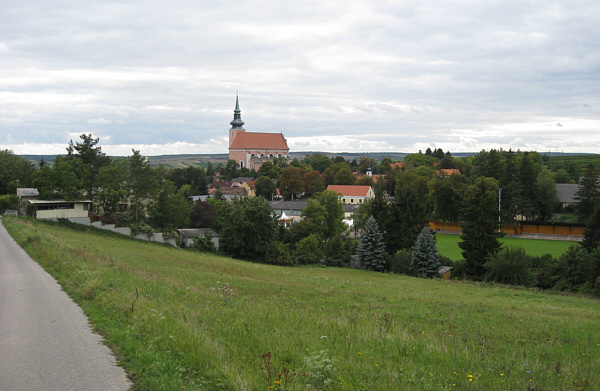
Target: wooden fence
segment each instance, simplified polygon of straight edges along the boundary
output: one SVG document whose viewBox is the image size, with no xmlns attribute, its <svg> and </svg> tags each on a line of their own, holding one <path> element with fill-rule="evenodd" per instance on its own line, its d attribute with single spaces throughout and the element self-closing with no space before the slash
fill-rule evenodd
<svg viewBox="0 0 600 391">
<path fill-rule="evenodd" d="M 536 222 L 519 222 L 517 225 L 503 226 L 501 231 L 507 236 L 512 236 L 516 235 L 527 236 L 555 236 L 579 238 L 583 237 L 584 226 L 579 224 L 558 223 Z M 461 223 L 443 222 L 431 221 L 429 225 L 431 229 L 440 232 L 462 234 Z"/>
</svg>

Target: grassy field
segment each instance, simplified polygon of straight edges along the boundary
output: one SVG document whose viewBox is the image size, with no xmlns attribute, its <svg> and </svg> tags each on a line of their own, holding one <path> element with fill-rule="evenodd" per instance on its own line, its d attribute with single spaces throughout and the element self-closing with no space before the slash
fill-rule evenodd
<svg viewBox="0 0 600 391">
<path fill-rule="evenodd" d="M 94 325 L 118 354 L 121 362 L 135 380 L 137 390 L 532 390 L 594 390 L 600 382 L 600 301 L 584 298 L 496 286 L 422 279 L 348 269 L 307 267 L 289 268 L 250 263 L 223 257 L 139 242 L 107 232 L 18 218 L 3 218 L 3 223 L 16 240 L 49 271 L 82 307 Z"/>
<path fill-rule="evenodd" d="M 577 244 L 576 242 L 568 241 L 533 239 L 528 239 L 504 237 L 500 239 L 503 248 L 512 247 L 519 247 L 524 249 L 527 254 L 534 256 L 540 256 L 549 253 L 554 257 L 558 257 L 563 253 L 571 246 Z M 448 257 L 453 260 L 458 260 L 462 258 L 461 250 L 457 244 L 461 241 L 459 235 L 445 234 L 436 234 L 437 245 L 439 253 Z"/>
</svg>

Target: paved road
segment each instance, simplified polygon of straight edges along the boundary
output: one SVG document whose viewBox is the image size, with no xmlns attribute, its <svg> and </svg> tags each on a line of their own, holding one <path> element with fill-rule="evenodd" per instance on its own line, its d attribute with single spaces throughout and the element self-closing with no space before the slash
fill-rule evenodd
<svg viewBox="0 0 600 391">
<path fill-rule="evenodd" d="M 107 347 L 103 345 L 99 336 L 93 333 L 83 312 L 62 290 L 55 280 L 24 252 L 8 234 L 0 221 L 0 391 L 81 391 L 126 391 L 132 386 L 122 368 L 116 366 L 115 358 Z"/>
</svg>

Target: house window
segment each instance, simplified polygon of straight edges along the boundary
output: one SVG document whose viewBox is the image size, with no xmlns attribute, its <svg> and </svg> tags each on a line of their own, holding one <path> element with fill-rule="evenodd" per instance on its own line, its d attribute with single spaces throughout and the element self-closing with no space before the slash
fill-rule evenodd
<svg viewBox="0 0 600 391">
<path fill-rule="evenodd" d="M 240 161 L 240 168 L 244 168 L 244 162 L 242 161 Z"/>
</svg>

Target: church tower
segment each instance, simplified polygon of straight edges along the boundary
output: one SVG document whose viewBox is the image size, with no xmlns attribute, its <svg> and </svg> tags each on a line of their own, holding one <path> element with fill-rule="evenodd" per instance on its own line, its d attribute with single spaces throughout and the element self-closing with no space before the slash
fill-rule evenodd
<svg viewBox="0 0 600 391">
<path fill-rule="evenodd" d="M 241 118 L 241 111 L 239 107 L 239 100 L 236 92 L 236 103 L 234 111 L 234 118 L 230 123 L 232 126 L 229 132 L 229 147 L 235 138 L 239 133 L 245 132 L 245 129 L 243 128 L 244 122 Z"/>
</svg>

